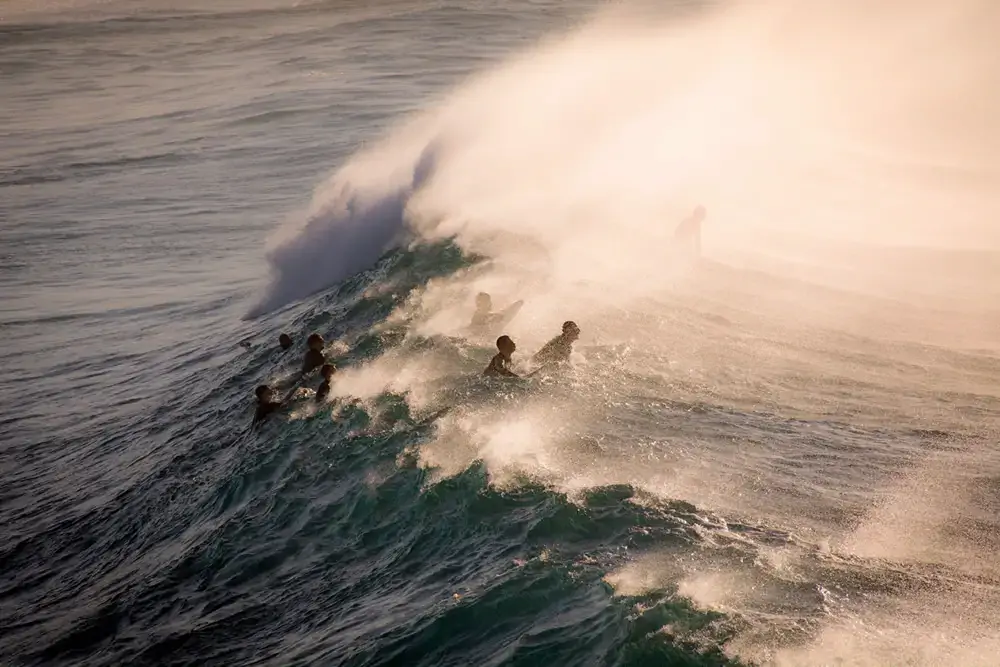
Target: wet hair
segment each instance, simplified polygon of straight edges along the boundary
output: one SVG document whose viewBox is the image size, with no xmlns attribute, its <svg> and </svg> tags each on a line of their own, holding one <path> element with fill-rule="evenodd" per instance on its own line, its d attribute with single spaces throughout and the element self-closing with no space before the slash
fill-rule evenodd
<svg viewBox="0 0 1000 667">
<path fill-rule="evenodd" d="M 262 399 L 265 394 L 271 392 L 271 388 L 267 385 L 260 385 L 255 389 L 255 394 L 258 399 Z"/>
<path fill-rule="evenodd" d="M 321 371 L 321 375 L 324 379 L 328 379 L 329 376 L 332 376 L 336 369 L 334 365 L 327 363 L 322 366 Z"/>
<path fill-rule="evenodd" d="M 498 350 L 502 350 L 506 347 L 515 345 L 513 340 L 507 335 L 501 335 L 496 341 L 496 345 Z"/>
<path fill-rule="evenodd" d="M 307 345 L 311 348 L 315 344 L 324 345 L 324 340 L 321 335 L 317 333 L 313 333 L 308 337 L 307 341 Z"/>
<path fill-rule="evenodd" d="M 292 346 L 293 342 L 289 335 L 285 333 L 281 333 L 278 338 L 280 346 L 284 349 L 288 349 Z"/>
<path fill-rule="evenodd" d="M 566 332 L 572 331 L 576 333 L 580 333 L 580 330 L 576 323 L 572 321 L 567 321 L 563 323 L 562 328 L 563 333 L 568 333 Z"/>
</svg>

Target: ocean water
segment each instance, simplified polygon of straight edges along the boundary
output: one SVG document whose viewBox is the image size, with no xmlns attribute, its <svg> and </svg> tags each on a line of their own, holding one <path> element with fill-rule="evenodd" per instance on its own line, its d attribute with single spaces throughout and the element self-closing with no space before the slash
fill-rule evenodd
<svg viewBox="0 0 1000 667">
<path fill-rule="evenodd" d="M 629 65 L 652 52 L 629 38 L 603 51 L 572 40 L 547 56 L 525 56 L 537 43 L 584 27 L 598 3 L 538 0 L 410 2 L 143 2 L 7 4 L 0 8 L 0 276 L 3 373 L 0 383 L 0 665 L 1000 665 L 1000 388 L 999 248 L 988 243 L 914 248 L 820 242 L 824 255 L 745 252 L 718 237 L 756 195 L 711 189 L 703 262 L 689 267 L 629 223 L 661 206 L 672 217 L 689 199 L 653 182 L 671 174 L 669 158 L 623 184 L 588 167 L 564 190 L 569 165 L 595 161 L 619 174 L 649 141 L 643 113 L 620 123 L 619 109 L 641 106 L 651 88 Z M 520 297 L 527 305 L 509 326 L 520 365 L 569 318 L 582 327 L 571 368 L 509 383 L 481 379 L 493 345 L 463 334 L 475 292 L 486 289 L 501 306 Z M 329 403 L 314 404 L 309 379 L 291 408 L 251 432 L 254 386 L 289 381 L 311 332 L 320 332 L 338 369 Z M 993 192 L 992 181 L 951 176 L 941 198 L 968 207 Z M 656 19 L 674 26 L 705 7 L 665 2 Z M 896 173 L 891 186 L 908 197 L 934 190 Z M 294 349 L 278 350 L 279 331 L 293 335 Z M 531 105 L 511 92 L 531 87 Z M 689 136 L 691 115 L 673 125 Z"/>
</svg>

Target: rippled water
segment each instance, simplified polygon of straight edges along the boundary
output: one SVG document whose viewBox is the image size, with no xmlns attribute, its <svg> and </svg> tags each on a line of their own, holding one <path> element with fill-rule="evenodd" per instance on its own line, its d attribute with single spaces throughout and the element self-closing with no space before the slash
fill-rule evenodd
<svg viewBox="0 0 1000 667">
<path fill-rule="evenodd" d="M 533 383 L 499 384 L 478 380 L 490 347 L 433 332 L 422 302 L 443 279 L 479 275 L 485 262 L 444 240 L 387 253 L 374 268 L 254 321 L 241 319 L 264 284 L 264 241 L 279 222 L 301 208 L 324 175 L 396 121 L 512 51 L 583 20 L 588 3 L 223 3 L 211 11 L 192 5 L 98 3 L 10 16 L 0 27 L 1 106 L 0 215 L 3 354 L 0 435 L 0 662 L 7 664 L 679 665 L 764 664 L 997 664 L 998 547 L 1000 355 L 984 342 L 996 317 L 940 308 L 950 323 L 968 320 L 967 340 L 948 339 L 953 326 L 913 341 L 904 324 L 932 319 L 915 305 L 706 260 L 694 279 L 628 309 L 609 296 L 585 322 L 576 370 Z M 252 387 L 289 376 L 311 331 L 323 333 L 340 368 L 332 402 L 317 409 L 307 399 L 257 432 L 249 432 Z M 832 324 L 818 311 L 790 323 L 778 317 L 791 297 L 837 304 L 854 325 Z M 525 356 L 546 338 L 530 311 L 511 326 Z M 298 346 L 283 355 L 274 343 L 280 330 L 292 333 Z M 985 254 L 975 277 L 993 276 L 997 256 Z"/>
</svg>

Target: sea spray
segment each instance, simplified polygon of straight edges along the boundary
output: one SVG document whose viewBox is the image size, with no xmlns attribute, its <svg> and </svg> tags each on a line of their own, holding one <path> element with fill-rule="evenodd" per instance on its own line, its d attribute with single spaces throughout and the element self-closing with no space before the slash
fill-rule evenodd
<svg viewBox="0 0 1000 667">
<path fill-rule="evenodd" d="M 409 237 L 454 237 L 461 247 L 517 264 L 524 246 L 544 247 L 548 264 L 524 285 L 537 296 L 578 307 L 613 290 L 620 305 L 651 295 L 675 278 L 669 247 L 674 226 L 697 204 L 707 205 L 706 254 L 774 271 L 773 257 L 801 259 L 802 242 L 830 250 L 832 239 L 865 243 L 971 243 L 1000 234 L 991 222 L 1000 208 L 993 186 L 1000 177 L 985 167 L 983 146 L 995 146 L 1000 137 L 989 119 L 1000 103 L 993 91 L 995 46 L 973 20 L 977 14 L 994 17 L 997 9 L 976 0 L 946 10 L 932 2 L 916 2 L 904 12 L 871 9 L 863 3 L 811 2 L 808 10 L 788 2 L 736 3 L 710 8 L 681 22 L 656 16 L 600 15 L 579 31 L 547 42 L 475 78 L 347 164 L 318 195 L 305 224 L 292 229 L 268 255 L 274 279 L 250 316 L 277 308 L 371 266 L 383 251 Z M 870 286 L 913 285 L 927 276 L 918 269 L 904 277 L 886 275 L 881 261 L 855 254 L 850 269 L 826 280 Z M 934 52 L 926 53 L 920 27 L 938 20 L 947 31 L 933 39 Z M 828 267 L 823 258 L 811 257 L 797 275 Z M 915 173 L 918 164 L 940 164 L 940 178 Z M 958 167 L 980 180 L 959 180 L 943 173 Z M 958 206 L 964 213 L 944 227 L 940 219 Z M 505 235 L 527 240 L 520 245 L 497 242 Z M 933 93 L 946 82 L 951 92 L 945 99 Z M 963 121 L 941 126 L 947 115 Z"/>
</svg>

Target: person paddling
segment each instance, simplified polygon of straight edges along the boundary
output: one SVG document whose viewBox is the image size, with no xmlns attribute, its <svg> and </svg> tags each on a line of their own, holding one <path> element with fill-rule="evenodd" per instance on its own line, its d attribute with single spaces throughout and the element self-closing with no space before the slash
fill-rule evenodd
<svg viewBox="0 0 1000 667">
<path fill-rule="evenodd" d="M 303 364 L 301 372 L 303 376 L 322 366 L 326 363 L 326 359 L 323 350 L 325 342 L 321 335 L 314 333 L 308 337 L 307 342 L 308 350 L 304 358 Z"/>
<path fill-rule="evenodd" d="M 483 375 L 489 377 L 520 377 L 509 369 L 512 362 L 511 356 L 516 350 L 516 345 L 512 339 L 507 335 L 503 335 L 498 338 L 496 342 L 498 353 L 492 358 L 488 367 L 484 370 Z"/>
<path fill-rule="evenodd" d="M 493 304 L 491 295 L 485 292 L 480 292 L 476 298 L 476 308 L 471 319 L 468 329 L 471 334 L 479 338 L 485 338 L 491 335 L 495 335 L 515 317 L 525 302 L 521 300 L 516 301 L 501 311 L 493 312 L 492 308 Z"/>
<path fill-rule="evenodd" d="M 331 386 L 331 379 L 336 368 L 331 364 L 324 364 L 321 369 L 321 374 L 323 381 L 316 391 L 315 398 L 316 403 L 324 401 L 329 394 Z"/>
<path fill-rule="evenodd" d="M 271 414 L 275 412 L 283 406 L 282 402 L 273 400 L 274 393 L 272 388 L 267 385 L 261 385 L 256 388 L 255 393 L 257 400 L 257 406 L 251 427 L 256 427 L 263 423 Z"/>
<path fill-rule="evenodd" d="M 533 360 L 538 363 L 544 364 L 549 363 L 561 363 L 569 361 L 572 351 L 574 342 L 579 338 L 580 330 L 574 321 L 565 321 L 562 327 L 562 333 L 549 341 L 534 355 Z"/>
</svg>

